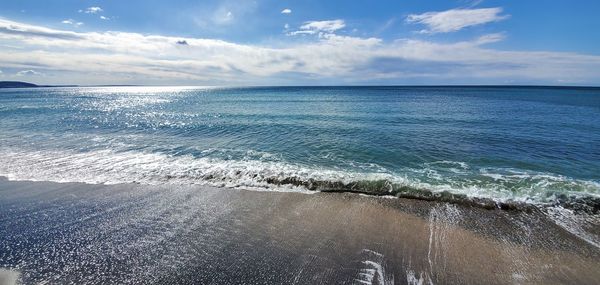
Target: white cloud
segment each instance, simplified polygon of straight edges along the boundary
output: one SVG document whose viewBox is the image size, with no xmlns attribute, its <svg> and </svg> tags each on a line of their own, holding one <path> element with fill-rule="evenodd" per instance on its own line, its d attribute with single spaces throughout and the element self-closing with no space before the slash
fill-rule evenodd
<svg viewBox="0 0 600 285">
<path fill-rule="evenodd" d="M 16 73 L 16 76 L 27 76 L 42 75 L 42 73 L 32 70 L 23 70 Z"/>
<path fill-rule="evenodd" d="M 329 33 L 333 33 L 338 30 L 342 29 L 346 26 L 344 20 L 337 19 L 337 20 L 314 21 L 310 21 L 306 22 L 300 27 L 298 31 L 291 32 L 290 35 L 306 34 Z"/>
<path fill-rule="evenodd" d="M 305 30 L 311 30 L 320 31 L 331 32 L 329 33 L 336 31 L 345 27 L 345 22 L 342 20 L 337 19 L 339 20 L 319 21 L 313 21 L 307 22 L 299 28 Z"/>
<path fill-rule="evenodd" d="M 291 14 L 292 12 L 292 10 L 288 8 L 284 9 L 280 12 L 283 14 Z"/>
<path fill-rule="evenodd" d="M 504 40 L 506 37 L 504 33 L 492 33 L 494 34 L 490 34 L 484 35 L 478 38 L 475 42 L 480 45 L 497 42 Z"/>
<path fill-rule="evenodd" d="M 290 27 L 288 23 L 287 22 L 284 26 L 284 29 L 288 30 Z"/>
<path fill-rule="evenodd" d="M 109 19 L 111 18 L 107 17 L 101 15 L 99 18 L 103 20 L 111 20 Z"/>
<path fill-rule="evenodd" d="M 10 38 L 12 34 L 12 36 L 17 38 L 26 37 L 30 37 L 33 39 L 38 37 L 42 37 L 58 39 L 81 39 L 81 34 L 76 32 L 60 30 L 51 29 L 44 27 L 25 24 L 11 21 L 0 18 L 0 34 L 4 34 L 4 38 Z"/>
<path fill-rule="evenodd" d="M 71 25 L 78 27 L 84 24 L 81 22 L 76 22 L 75 20 L 71 19 L 67 19 L 62 21 L 61 22 L 61 23 Z"/>
<path fill-rule="evenodd" d="M 389 42 L 376 38 L 363 38 L 325 33 L 311 41 L 281 44 L 276 48 L 262 45 L 238 44 L 221 40 L 196 38 L 186 38 L 123 32 L 78 32 L 59 30 L 0 19 L 0 42 L 4 43 L 0 48 L 0 66 L 13 70 L 41 72 L 52 75 L 51 79 L 73 84 L 187 84 L 232 85 L 255 84 L 313 84 L 320 79 L 339 84 L 350 83 L 373 82 L 403 83 L 416 78 L 431 84 L 449 82 L 485 82 L 500 83 L 515 79 L 519 82 L 578 82 L 600 84 L 600 56 L 560 52 L 506 51 L 487 48 L 486 44 L 502 40 L 504 34 L 488 34 L 466 42 L 442 43 L 410 39 L 401 39 Z M 318 28 L 336 31 L 341 25 L 328 27 L 305 23 L 307 32 Z"/>
<path fill-rule="evenodd" d="M 508 15 L 500 15 L 503 9 L 498 7 L 496 8 L 464 9 L 455 9 L 439 12 L 429 12 L 421 14 L 411 14 L 405 20 L 410 23 L 416 23 L 425 25 L 428 29 L 421 30 L 420 33 L 441 33 L 454 32 L 470 26 L 480 25 L 485 23 L 501 21 L 509 17 Z"/>
<path fill-rule="evenodd" d="M 84 10 L 79 10 L 80 14 L 82 12 L 89 14 L 96 14 L 100 12 L 103 12 L 103 9 L 101 7 L 93 6 L 94 7 L 89 7 Z"/>
<path fill-rule="evenodd" d="M 233 19 L 233 13 L 230 11 L 228 11 L 224 14 L 226 15 L 218 20 L 219 21 L 225 23 L 231 22 Z"/>
</svg>

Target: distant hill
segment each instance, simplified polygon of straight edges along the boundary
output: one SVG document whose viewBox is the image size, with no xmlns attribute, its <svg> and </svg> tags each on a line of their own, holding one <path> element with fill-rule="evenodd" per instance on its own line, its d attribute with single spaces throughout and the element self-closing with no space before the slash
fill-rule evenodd
<svg viewBox="0 0 600 285">
<path fill-rule="evenodd" d="M 26 82 L 14 81 L 0 81 L 0 88 L 25 88 L 46 87 L 78 87 L 78 85 L 39 85 L 31 83 Z"/>
<path fill-rule="evenodd" d="M 0 88 L 20 88 L 35 87 L 39 87 L 38 85 L 31 83 L 16 81 L 0 81 Z"/>
</svg>

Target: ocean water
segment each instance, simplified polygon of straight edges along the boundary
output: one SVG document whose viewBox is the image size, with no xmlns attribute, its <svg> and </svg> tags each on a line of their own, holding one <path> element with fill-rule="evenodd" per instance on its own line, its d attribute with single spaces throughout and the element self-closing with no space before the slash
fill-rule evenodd
<svg viewBox="0 0 600 285">
<path fill-rule="evenodd" d="M 277 87 L 233 88 L 196 87 L 87 87 L 79 88 L 0 89 L 0 175 L 15 180 L 98 183 L 197 184 L 270 191 L 351 191 L 382 195 L 456 194 L 460 196 L 535 203 L 553 203 L 560 199 L 600 198 L 600 89 L 588 88 L 498 87 Z"/>
</svg>

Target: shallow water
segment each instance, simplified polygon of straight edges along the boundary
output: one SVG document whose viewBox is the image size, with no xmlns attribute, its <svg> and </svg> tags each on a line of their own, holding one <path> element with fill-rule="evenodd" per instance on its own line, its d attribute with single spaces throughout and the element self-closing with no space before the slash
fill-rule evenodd
<svg viewBox="0 0 600 285">
<path fill-rule="evenodd" d="M 0 179 L 0 281 L 17 279 L 24 284 L 599 284 L 600 248 L 564 230 L 541 212 L 491 210 L 430 201 L 380 198 L 344 193 L 318 193 L 314 195 L 246 191 L 198 186 L 165 185 L 155 186 L 131 184 L 107 185 L 37 182 L 8 182 Z M 597 237 L 600 223 L 597 219 L 591 226 Z"/>
<path fill-rule="evenodd" d="M 260 88 L 142 87 L 8 89 L 0 91 L 0 175 L 11 179 L 90 183 L 203 184 L 249 189 L 298 191 L 317 190 L 349 190 L 381 194 L 420 190 L 445 191 L 469 196 L 540 203 L 567 196 L 600 197 L 600 89 L 492 87 L 290 87 Z"/>
</svg>

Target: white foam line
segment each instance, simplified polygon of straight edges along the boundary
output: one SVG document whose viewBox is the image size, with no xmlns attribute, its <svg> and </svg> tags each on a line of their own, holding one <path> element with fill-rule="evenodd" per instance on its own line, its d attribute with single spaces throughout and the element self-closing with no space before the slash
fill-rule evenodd
<svg viewBox="0 0 600 285">
<path fill-rule="evenodd" d="M 76 182 L 94 184 L 106 184 L 137 183 L 153 185 L 162 184 L 189 185 L 202 185 L 250 190 L 315 193 L 301 186 L 287 185 L 276 185 L 267 182 L 271 179 L 278 181 L 293 178 L 303 181 L 310 180 L 340 182 L 346 184 L 359 181 L 388 181 L 390 185 L 395 184 L 417 189 L 427 189 L 433 192 L 446 192 L 458 194 L 464 194 L 468 197 L 488 198 L 500 202 L 511 200 L 528 203 L 546 203 L 545 199 L 556 199 L 545 197 L 543 190 L 525 189 L 523 193 L 516 194 L 508 189 L 503 189 L 501 183 L 479 186 L 453 181 L 451 177 L 446 177 L 446 181 L 441 184 L 420 181 L 418 176 L 412 177 L 383 172 L 356 172 L 313 166 L 307 166 L 279 161 L 255 159 L 230 160 L 207 157 L 177 156 L 150 152 L 101 150 L 86 152 L 59 150 L 52 151 L 28 150 L 4 147 L 0 147 L 0 175 L 12 180 L 46 181 L 57 182 Z M 593 195 L 600 196 L 600 184 L 592 181 L 567 180 L 588 192 L 580 195 Z M 561 181 L 565 179 L 557 176 L 551 179 L 537 177 L 543 181 Z M 391 195 L 383 198 L 397 198 Z"/>
</svg>

